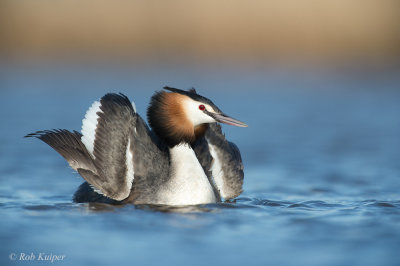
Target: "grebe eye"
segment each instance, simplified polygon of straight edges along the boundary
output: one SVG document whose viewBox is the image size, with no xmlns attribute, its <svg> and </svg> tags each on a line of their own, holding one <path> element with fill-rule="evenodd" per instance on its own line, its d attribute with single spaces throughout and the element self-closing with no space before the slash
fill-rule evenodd
<svg viewBox="0 0 400 266">
<path fill-rule="evenodd" d="M 202 111 L 206 110 L 205 109 L 205 106 L 203 105 L 199 105 L 199 109 Z"/>
</svg>

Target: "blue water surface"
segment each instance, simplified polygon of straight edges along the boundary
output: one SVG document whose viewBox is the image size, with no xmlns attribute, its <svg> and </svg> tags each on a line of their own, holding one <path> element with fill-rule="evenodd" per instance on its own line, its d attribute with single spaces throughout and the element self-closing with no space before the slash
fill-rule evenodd
<svg viewBox="0 0 400 266">
<path fill-rule="evenodd" d="M 288 70 L 265 67 L 244 68 L 209 66 L 183 66 L 161 67 L 141 66 L 23 65 L 3 65 L 1 69 L 0 88 L 0 120 L 2 125 L 0 143 L 0 265 L 52 264 L 57 265 L 371 265 L 400 265 L 400 76 L 398 71 L 339 71 L 314 69 L 302 70 Z M 144 116 L 151 94 L 165 85 L 187 88 L 196 87 L 198 92 L 210 98 L 225 112 L 249 124 L 248 128 L 222 127 L 228 139 L 236 143 L 241 151 L 245 167 L 244 192 L 233 202 L 182 208 L 154 209 L 148 206 L 115 206 L 100 204 L 74 204 L 71 197 L 82 180 L 56 152 L 38 140 L 22 138 L 25 134 L 42 129 L 62 128 L 80 130 L 81 121 L 87 108 L 107 91 L 123 92 L 136 102 L 138 112 Z M 55 255 L 60 260 L 50 261 Z"/>
</svg>

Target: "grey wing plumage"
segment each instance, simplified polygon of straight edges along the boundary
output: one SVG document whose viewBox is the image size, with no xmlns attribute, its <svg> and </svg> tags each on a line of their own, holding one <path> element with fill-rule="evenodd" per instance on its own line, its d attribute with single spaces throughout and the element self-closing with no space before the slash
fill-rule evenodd
<svg viewBox="0 0 400 266">
<path fill-rule="evenodd" d="M 95 172 L 84 169 L 78 169 L 79 174 L 86 179 L 87 182 L 93 186 L 100 192 L 111 199 L 122 200 L 129 196 L 131 189 L 134 176 L 130 136 L 135 126 L 135 112 L 130 101 L 127 97 L 121 94 L 113 94 L 109 93 L 102 97 L 99 103 L 89 110 L 83 122 L 82 129 L 83 136 L 82 141 L 88 149 L 91 154 L 96 168 Z M 91 127 L 94 123 L 95 128 Z"/>
<path fill-rule="evenodd" d="M 78 172 L 87 182 L 89 186 L 84 183 L 75 194 L 75 201 L 104 201 L 102 195 L 116 201 L 121 201 L 128 198 L 133 190 L 132 185 L 135 182 L 140 184 L 147 181 L 146 163 L 141 161 L 144 156 L 154 157 L 163 162 L 164 151 L 154 142 L 147 127 L 126 96 L 119 94 L 109 94 L 104 95 L 99 102 L 95 102 L 86 114 L 82 127 L 82 135 L 76 131 L 72 132 L 65 130 L 41 131 L 27 136 L 30 137 L 37 137 L 52 147 L 66 159 L 72 168 Z M 149 141 L 153 145 L 147 145 Z"/>
<path fill-rule="evenodd" d="M 202 144 L 198 144 L 194 146 L 195 151 L 203 168 L 208 169 L 211 171 L 214 183 L 219 193 L 225 200 L 235 198 L 242 192 L 242 188 L 244 176 L 242 159 L 239 150 L 235 144 L 226 140 L 219 124 L 211 124 L 205 135 L 205 142 Z M 210 161 L 209 156 L 213 157 L 211 163 Z M 205 152 L 207 149 L 209 153 Z"/>
<path fill-rule="evenodd" d="M 24 137 L 35 137 L 41 140 L 46 143 L 59 153 L 59 154 L 65 158 L 65 159 L 74 170 L 83 169 L 95 171 L 94 163 L 91 157 L 83 143 L 81 141 L 82 134 L 76 131 L 71 132 L 67 130 L 61 129 L 56 130 L 49 130 L 39 131 L 27 135 Z"/>
<path fill-rule="evenodd" d="M 137 114 L 136 126 L 132 136 L 132 147 L 135 171 L 135 177 L 133 181 L 133 186 L 129 201 L 133 201 L 137 204 L 152 203 L 157 203 L 157 188 L 162 187 L 162 184 L 168 181 L 169 175 L 169 154 L 167 146 L 157 138 L 157 137 L 149 128 L 142 118 Z"/>
<path fill-rule="evenodd" d="M 81 140 L 82 134 L 76 131 L 71 132 L 64 129 L 60 130 L 48 130 L 40 131 L 26 135 L 25 137 L 35 137 L 41 140 L 50 146 L 62 156 L 68 162 L 71 167 L 87 180 L 89 180 L 96 176 L 100 179 L 100 178 L 97 174 L 97 169 L 94 161 L 92 157 Z M 80 186 L 80 187 L 74 197 L 74 201 L 81 202 L 106 201 L 110 199 L 94 191 L 93 187 L 86 182 Z"/>
</svg>

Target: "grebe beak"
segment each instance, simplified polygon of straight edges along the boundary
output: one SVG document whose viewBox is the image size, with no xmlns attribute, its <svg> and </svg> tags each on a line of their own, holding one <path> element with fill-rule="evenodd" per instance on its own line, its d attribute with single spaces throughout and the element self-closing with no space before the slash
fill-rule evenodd
<svg viewBox="0 0 400 266">
<path fill-rule="evenodd" d="M 215 113 L 207 111 L 204 112 L 213 118 L 218 122 L 234 126 L 243 127 L 248 127 L 248 125 L 238 120 L 228 116 L 228 115 L 222 113 L 220 114 Z"/>
</svg>

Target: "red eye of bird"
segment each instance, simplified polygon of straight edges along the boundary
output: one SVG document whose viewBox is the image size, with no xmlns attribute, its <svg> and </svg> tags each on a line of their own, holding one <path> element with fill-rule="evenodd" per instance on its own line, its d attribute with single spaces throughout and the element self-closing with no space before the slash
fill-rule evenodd
<svg viewBox="0 0 400 266">
<path fill-rule="evenodd" d="M 205 109 L 205 106 L 203 105 L 199 105 L 199 109 L 202 111 L 206 110 Z"/>
</svg>

